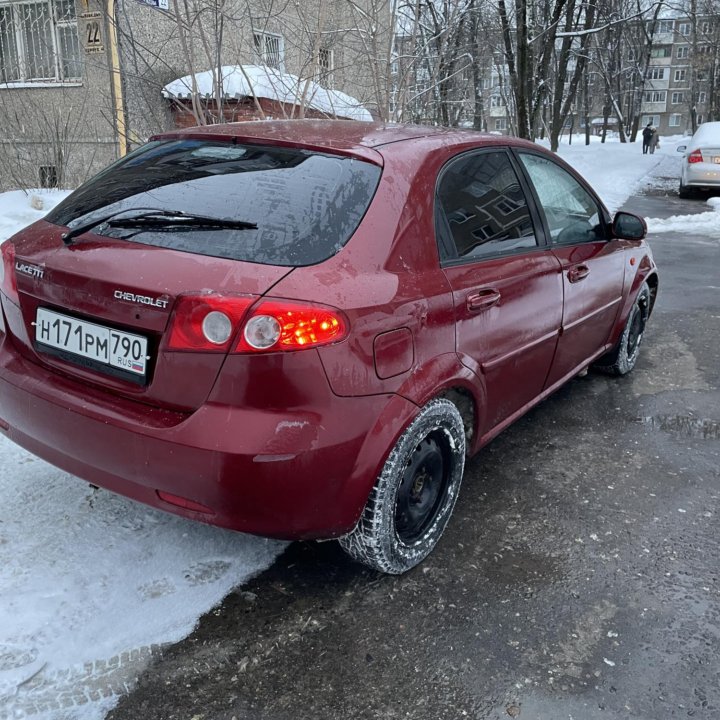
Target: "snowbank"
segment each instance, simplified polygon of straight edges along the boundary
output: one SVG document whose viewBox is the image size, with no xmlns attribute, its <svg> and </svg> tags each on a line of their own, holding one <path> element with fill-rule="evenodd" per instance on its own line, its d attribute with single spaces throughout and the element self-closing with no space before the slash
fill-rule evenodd
<svg viewBox="0 0 720 720">
<path fill-rule="evenodd" d="M 300 79 L 297 75 L 282 72 L 270 66 L 243 65 L 221 67 L 223 96 L 229 98 L 257 97 L 270 99 L 289 104 L 299 104 L 303 99 L 306 106 L 332 117 L 338 116 L 355 120 L 368 121 L 372 120 L 370 113 L 358 100 L 342 92 L 327 89 L 311 80 Z M 171 82 L 163 88 L 162 93 L 165 98 L 189 99 L 192 95 L 192 75 L 188 75 Z M 194 74 L 200 97 L 213 99 L 217 83 L 217 69 Z"/>
<path fill-rule="evenodd" d="M 180 519 L 104 491 L 95 492 L 85 483 L 24 452 L 5 438 L 0 437 L 0 496 L 4 508 L 0 528 L 0 718 L 100 720 L 116 702 L 119 694 L 129 690 L 160 646 L 180 640 L 192 631 L 199 617 L 214 607 L 234 588 L 269 565 L 283 548 L 284 543 L 256 538 Z"/>
<path fill-rule="evenodd" d="M 646 218 L 649 233 L 675 232 L 687 234 L 708 235 L 720 240 L 720 197 L 711 197 L 705 202 L 711 207 L 711 211 L 696 214 L 671 216 L 667 218 Z"/>
<path fill-rule="evenodd" d="M 19 191 L 0 193 L 0 243 L 24 227 L 41 218 L 66 197 L 71 192 L 64 190 L 32 190 L 25 192 Z"/>
</svg>

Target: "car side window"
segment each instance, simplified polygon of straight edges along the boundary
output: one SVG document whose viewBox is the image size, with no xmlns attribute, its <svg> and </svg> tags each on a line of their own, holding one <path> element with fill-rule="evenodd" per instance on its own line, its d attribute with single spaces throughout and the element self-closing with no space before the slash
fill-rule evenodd
<svg viewBox="0 0 720 720">
<path fill-rule="evenodd" d="M 599 207 L 594 199 L 572 175 L 549 159 L 533 154 L 519 153 L 520 157 L 534 186 L 541 208 L 545 215 L 552 244 L 573 244 L 604 239 L 605 235 Z"/>
<path fill-rule="evenodd" d="M 484 152 L 463 156 L 451 162 L 442 173 L 438 188 L 438 199 L 439 211 L 444 215 L 458 258 L 469 260 L 538 246 L 527 202 L 518 177 L 506 152 L 495 152 Z"/>
</svg>

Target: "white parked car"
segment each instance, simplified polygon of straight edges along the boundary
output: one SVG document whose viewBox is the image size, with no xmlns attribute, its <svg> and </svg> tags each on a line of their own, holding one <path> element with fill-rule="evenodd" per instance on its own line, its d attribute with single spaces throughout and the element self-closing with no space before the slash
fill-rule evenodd
<svg viewBox="0 0 720 720">
<path fill-rule="evenodd" d="M 691 197 L 698 190 L 720 190 L 720 122 L 707 122 L 700 125 L 687 144 L 678 147 L 677 152 L 684 152 L 679 190 L 679 197 L 684 198 Z"/>
</svg>

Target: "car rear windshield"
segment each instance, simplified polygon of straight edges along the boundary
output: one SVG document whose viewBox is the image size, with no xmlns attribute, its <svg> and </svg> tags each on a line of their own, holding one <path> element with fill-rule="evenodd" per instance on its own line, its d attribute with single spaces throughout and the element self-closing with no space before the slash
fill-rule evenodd
<svg viewBox="0 0 720 720">
<path fill-rule="evenodd" d="M 316 265 L 339 251 L 353 234 L 370 204 L 382 172 L 379 167 L 361 160 L 297 149 L 192 139 L 173 139 L 150 142 L 104 170 L 69 196 L 45 218 L 51 223 L 72 228 L 99 221 L 94 232 L 110 237 L 204 255 L 283 266 Z M 179 212 L 238 223 L 236 228 L 181 227 L 177 223 L 162 227 L 146 223 L 132 229 L 126 220 L 141 211 Z M 119 228 L 100 221 L 115 213 L 125 220 Z"/>
</svg>

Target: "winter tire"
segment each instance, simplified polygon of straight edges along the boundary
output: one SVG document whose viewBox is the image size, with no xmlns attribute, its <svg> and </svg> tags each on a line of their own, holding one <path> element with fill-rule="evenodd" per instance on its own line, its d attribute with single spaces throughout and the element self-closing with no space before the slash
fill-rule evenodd
<svg viewBox="0 0 720 720">
<path fill-rule="evenodd" d="M 626 375 L 633 370 L 637 361 L 646 323 L 649 316 L 651 295 L 648 283 L 643 283 L 636 297 L 634 304 L 629 314 L 621 337 L 615 348 L 596 362 L 596 367 L 610 374 L 618 376 Z"/>
<path fill-rule="evenodd" d="M 433 549 L 442 535 L 456 502 L 463 474 L 465 454 L 465 436 L 463 420 L 455 404 L 446 399 L 436 399 L 427 404 L 399 438 L 386 461 L 355 529 L 340 540 L 341 547 L 355 560 L 384 573 L 401 574 L 419 564 Z"/>
<path fill-rule="evenodd" d="M 678 194 L 681 199 L 689 199 L 694 197 L 694 189 L 690 188 L 683 184 L 681 179 Z"/>
</svg>

